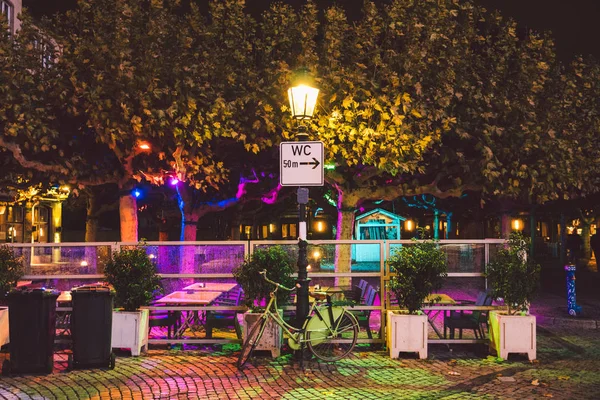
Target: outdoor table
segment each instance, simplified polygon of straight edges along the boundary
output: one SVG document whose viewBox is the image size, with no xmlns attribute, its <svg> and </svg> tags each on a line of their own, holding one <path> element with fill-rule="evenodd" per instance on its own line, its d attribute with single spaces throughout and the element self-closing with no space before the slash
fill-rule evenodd
<svg viewBox="0 0 600 400">
<path fill-rule="evenodd" d="M 448 306 L 455 305 L 456 301 L 446 294 L 442 294 L 434 293 L 427 296 L 424 302 L 424 306 L 430 306 L 434 305 L 443 306 Z M 447 309 L 440 307 L 441 308 L 436 307 L 435 309 L 428 309 L 424 307 L 423 311 L 427 315 L 429 324 L 433 329 L 437 335 L 441 339 L 445 337 L 443 335 L 435 325 L 434 321 L 442 311 L 446 314 Z"/>
<path fill-rule="evenodd" d="M 227 292 L 237 287 L 237 283 L 226 283 L 204 282 L 198 282 L 193 284 L 184 287 L 182 290 L 206 291 L 210 291 Z"/>
<path fill-rule="evenodd" d="M 223 293 L 219 291 L 201 291 L 188 290 L 184 291 L 175 291 L 155 301 L 156 304 L 187 306 L 205 306 L 211 303 Z M 195 319 L 202 325 L 201 318 L 198 318 L 197 310 L 187 310 L 181 324 L 175 333 L 175 337 L 181 338 L 186 329 L 193 329 Z"/>
</svg>

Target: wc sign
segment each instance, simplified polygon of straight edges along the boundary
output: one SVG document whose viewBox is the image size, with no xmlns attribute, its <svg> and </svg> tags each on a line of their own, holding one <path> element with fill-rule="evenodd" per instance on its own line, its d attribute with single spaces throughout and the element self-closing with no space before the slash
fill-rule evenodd
<svg viewBox="0 0 600 400">
<path fill-rule="evenodd" d="M 283 186 L 324 186 L 324 170 L 323 166 L 324 154 L 323 142 L 317 141 L 307 141 L 303 142 L 282 142 L 280 145 L 280 184 Z"/>
</svg>

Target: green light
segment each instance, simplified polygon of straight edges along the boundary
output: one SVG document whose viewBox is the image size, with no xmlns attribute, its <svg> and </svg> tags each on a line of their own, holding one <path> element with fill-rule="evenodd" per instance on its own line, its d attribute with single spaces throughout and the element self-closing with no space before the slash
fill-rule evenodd
<svg viewBox="0 0 600 400">
<path fill-rule="evenodd" d="M 336 167 L 335 164 L 324 164 L 324 169 L 329 170 L 335 170 Z"/>
</svg>

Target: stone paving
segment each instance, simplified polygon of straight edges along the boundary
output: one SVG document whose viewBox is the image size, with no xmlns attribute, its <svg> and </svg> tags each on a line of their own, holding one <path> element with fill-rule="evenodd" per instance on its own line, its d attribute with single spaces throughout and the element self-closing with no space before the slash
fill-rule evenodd
<svg viewBox="0 0 600 400">
<path fill-rule="evenodd" d="M 330 364 L 313 361 L 305 362 L 303 370 L 290 354 L 274 359 L 263 357 L 255 357 L 241 373 L 234 367 L 239 345 L 232 345 L 180 350 L 152 349 L 145 355 L 138 357 L 119 356 L 114 370 L 100 369 L 87 369 L 66 371 L 66 353 L 57 353 L 55 359 L 55 373 L 48 375 L 25 375 L 0 378 L 0 398 L 9 399 L 266 399 L 543 399 L 600 399 L 600 336 L 597 329 L 581 329 L 552 325 L 538 325 L 538 361 L 530 362 L 518 355 L 511 355 L 508 360 L 500 361 L 481 348 L 475 353 L 472 346 L 453 346 L 451 351 L 444 345 L 431 345 L 429 359 L 421 360 L 414 358 L 390 359 L 384 349 L 373 349 L 366 345 L 358 347 L 350 358 Z"/>
</svg>

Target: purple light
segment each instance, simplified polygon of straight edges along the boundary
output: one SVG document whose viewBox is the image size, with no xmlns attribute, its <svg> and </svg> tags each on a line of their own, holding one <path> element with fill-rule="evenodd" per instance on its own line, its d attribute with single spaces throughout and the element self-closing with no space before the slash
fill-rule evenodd
<svg viewBox="0 0 600 400">
<path fill-rule="evenodd" d="M 173 186 L 175 186 L 180 182 L 178 178 L 174 177 L 173 176 L 170 180 L 170 184 Z"/>
</svg>

